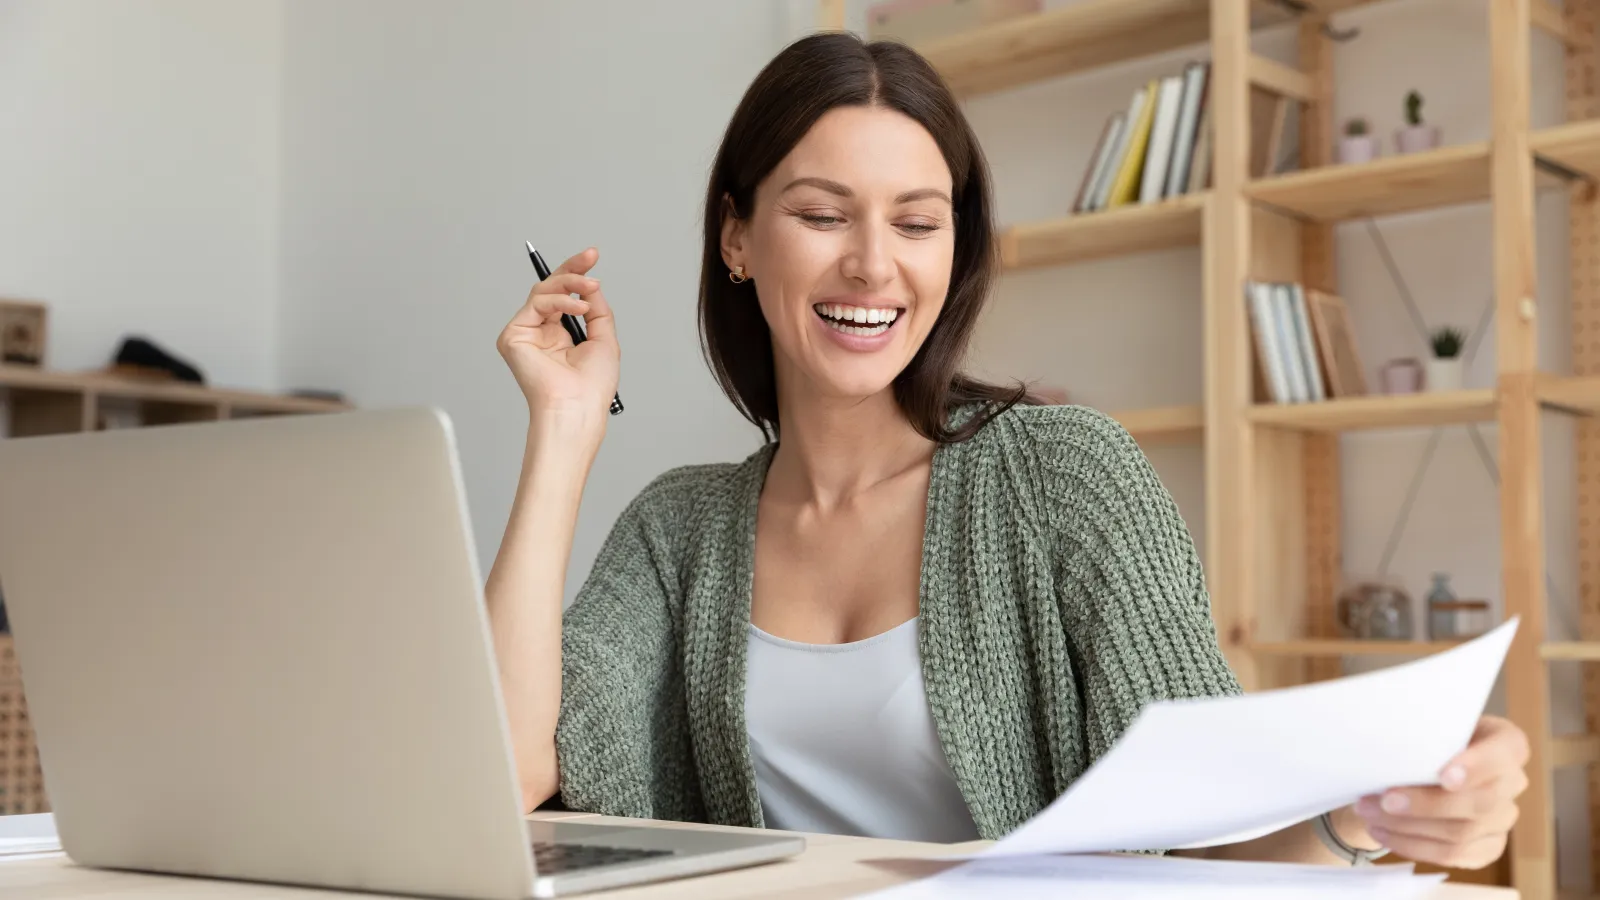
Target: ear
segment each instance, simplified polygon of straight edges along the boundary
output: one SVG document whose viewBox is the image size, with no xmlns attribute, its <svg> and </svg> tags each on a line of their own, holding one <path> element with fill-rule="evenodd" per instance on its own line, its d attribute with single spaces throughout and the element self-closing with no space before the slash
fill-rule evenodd
<svg viewBox="0 0 1600 900">
<path fill-rule="evenodd" d="M 736 214 L 732 198 L 725 193 L 721 205 L 721 225 L 720 248 L 725 265 L 731 270 L 736 267 L 748 265 L 745 243 L 748 220 L 739 218 Z"/>
</svg>

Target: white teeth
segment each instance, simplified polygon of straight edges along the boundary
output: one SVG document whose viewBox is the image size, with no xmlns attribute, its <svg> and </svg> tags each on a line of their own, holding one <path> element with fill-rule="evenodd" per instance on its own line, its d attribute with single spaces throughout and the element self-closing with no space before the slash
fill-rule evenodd
<svg viewBox="0 0 1600 900">
<path fill-rule="evenodd" d="M 874 325 L 862 326 L 846 325 L 830 319 L 827 323 L 829 327 L 846 334 L 861 336 L 873 336 L 884 333 L 889 328 L 889 323 L 882 323 Z"/>
<path fill-rule="evenodd" d="M 857 308 L 853 310 L 853 318 L 858 323 L 866 323 L 868 311 L 864 308 Z"/>
<path fill-rule="evenodd" d="M 882 310 L 876 308 L 868 310 L 867 321 L 870 324 L 875 324 L 880 322 L 880 317 Z"/>
</svg>

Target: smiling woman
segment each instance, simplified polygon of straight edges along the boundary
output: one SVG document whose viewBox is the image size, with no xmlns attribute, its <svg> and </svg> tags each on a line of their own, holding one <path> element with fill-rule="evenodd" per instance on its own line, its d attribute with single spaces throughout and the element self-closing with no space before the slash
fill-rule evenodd
<svg viewBox="0 0 1600 900">
<path fill-rule="evenodd" d="M 839 397 L 864 397 L 892 382 L 896 401 L 919 433 L 931 439 L 971 436 L 990 415 L 1024 399 L 1024 390 L 983 384 L 956 371 L 997 271 L 989 177 L 978 141 L 935 71 L 915 51 L 890 41 L 867 44 L 841 34 L 820 36 L 794 44 L 756 77 L 731 119 L 707 189 L 700 309 L 701 330 L 710 365 L 735 405 L 771 437 L 779 432 L 780 390 L 801 385 Z M 952 405 L 989 401 L 997 405 L 951 432 L 946 418 Z M 737 267 L 747 280 L 730 282 L 725 275 Z"/>
<path fill-rule="evenodd" d="M 963 354 L 997 272 L 988 175 L 977 141 L 943 81 L 912 49 L 833 32 L 789 45 L 755 79 L 731 119 L 707 184 L 699 312 L 704 355 L 726 395 L 769 440 L 744 461 L 675 468 L 648 485 L 619 517 L 576 601 L 564 615 L 560 598 L 583 484 L 605 432 L 621 349 L 590 248 L 533 288 L 498 344 L 528 401 L 530 422 L 521 483 L 487 589 L 503 689 L 527 807 L 557 799 L 570 807 L 620 815 L 928 840 L 1000 837 L 1050 803 L 1109 749 L 1147 702 L 1237 693 L 1239 687 L 1219 649 L 1200 563 L 1178 508 L 1126 430 L 1090 408 L 1042 405 L 1021 386 L 993 386 L 961 372 Z M 1436 788 L 1405 788 L 1215 854 L 1247 858 L 1336 862 L 1381 840 L 1416 859 L 1479 866 L 1499 856 L 1515 814 L 1527 744 L 1508 722 L 1489 720 Z M 575 346 L 559 323 L 563 312 L 587 317 L 590 340 Z"/>
</svg>

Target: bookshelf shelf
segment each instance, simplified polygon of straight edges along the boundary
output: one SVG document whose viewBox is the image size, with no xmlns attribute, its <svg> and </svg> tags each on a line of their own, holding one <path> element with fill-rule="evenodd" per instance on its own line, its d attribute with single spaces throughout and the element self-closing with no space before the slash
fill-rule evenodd
<svg viewBox="0 0 1600 900">
<path fill-rule="evenodd" d="M 1260 655 L 1298 657 L 1302 658 L 1389 655 L 1424 656 L 1459 646 L 1459 642 L 1449 641 L 1417 641 L 1330 639 L 1303 639 L 1297 640 L 1269 642 L 1258 642 L 1251 645 L 1252 652 Z"/>
<path fill-rule="evenodd" d="M 1246 195 L 1256 202 L 1279 208 L 1304 219 L 1325 223 L 1368 216 L 1378 216 L 1485 200 L 1489 198 L 1490 155 L 1488 142 L 1477 142 L 1411 154 L 1382 158 L 1369 163 L 1329 165 L 1256 180 L 1246 188 Z"/>
<path fill-rule="evenodd" d="M 1568 642 L 1545 642 L 1540 649 L 1540 656 L 1547 661 L 1585 661 L 1589 662 L 1600 661 L 1600 641 L 1570 641 Z"/>
<path fill-rule="evenodd" d="M 1203 433 L 1204 421 L 1203 408 L 1197 404 L 1167 407 L 1120 411 L 1111 414 L 1130 434 L 1142 443 L 1154 443 L 1199 441 Z"/>
<path fill-rule="evenodd" d="M 149 382 L 120 378 L 96 372 L 71 372 L 43 370 L 25 366 L 0 364 L 0 391 L 6 390 L 69 395 L 89 395 L 162 405 L 166 407 L 190 406 L 215 408 L 225 405 L 236 409 L 262 413 L 304 413 L 338 411 L 348 407 L 344 404 L 303 397 L 211 388 L 187 383 Z"/>
<path fill-rule="evenodd" d="M 1536 132 L 1530 138 L 1530 148 L 1534 154 L 1580 173 L 1591 179 L 1600 180 L 1600 120 L 1588 120 L 1564 124 Z"/>
<path fill-rule="evenodd" d="M 1495 391 L 1488 389 L 1401 395 L 1374 395 L 1304 403 L 1278 404 L 1255 404 L 1245 414 L 1253 424 L 1312 432 L 1339 432 L 1371 429 L 1447 425 L 1494 420 L 1496 411 Z"/>
<path fill-rule="evenodd" d="M 1600 415 L 1600 376 L 1568 376 L 1544 375 L 1537 383 L 1536 392 L 1541 405 L 1547 409 L 1579 415 Z"/>
<path fill-rule="evenodd" d="M 1135 205 L 1009 227 L 1000 234 L 1001 258 L 1006 268 L 1015 269 L 1071 263 L 1181 246 L 1196 246 L 1200 242 L 1206 194 L 1198 193 L 1183 195 L 1147 205 Z"/>
<path fill-rule="evenodd" d="M 917 45 L 917 49 L 930 60 L 958 95 L 968 97 L 1204 42 L 1209 34 L 1210 0 L 1087 0 L 1069 6 L 1017 17 L 971 31 Z"/>
</svg>

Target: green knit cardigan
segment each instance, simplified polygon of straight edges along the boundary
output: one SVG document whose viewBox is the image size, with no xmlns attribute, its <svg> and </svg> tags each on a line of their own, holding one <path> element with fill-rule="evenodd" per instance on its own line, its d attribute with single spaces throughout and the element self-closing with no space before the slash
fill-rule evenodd
<svg viewBox="0 0 1600 900">
<path fill-rule="evenodd" d="M 1108 749 L 1148 701 L 1239 693 L 1239 685 L 1220 651 L 1197 553 L 1174 502 L 1130 435 L 1113 418 L 1081 406 L 1018 406 L 996 416 L 965 442 L 939 446 L 933 456 L 920 578 L 920 654 L 928 701 L 944 752 L 981 837 L 999 838 L 1050 803 Z M 644 489 L 621 514 L 564 622 L 562 702 L 557 733 L 561 802 L 570 808 L 615 815 L 762 827 L 763 817 L 748 745 L 744 701 L 757 502 L 776 444 L 768 444 L 741 462 L 669 470 Z"/>
</svg>

